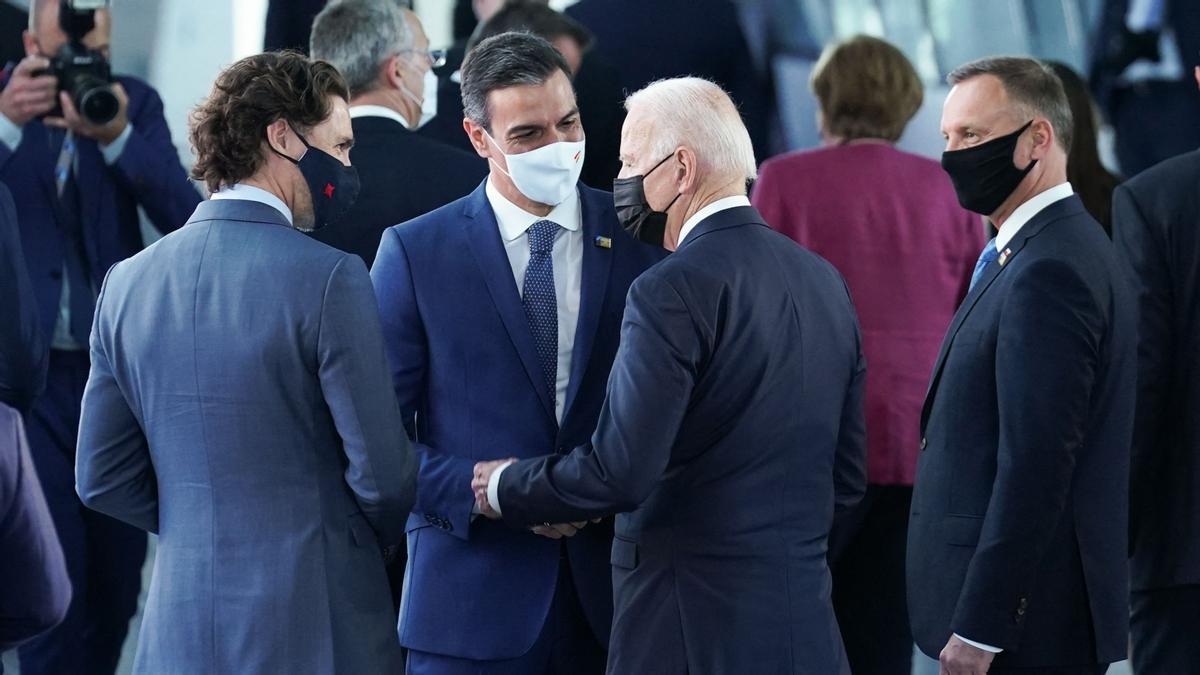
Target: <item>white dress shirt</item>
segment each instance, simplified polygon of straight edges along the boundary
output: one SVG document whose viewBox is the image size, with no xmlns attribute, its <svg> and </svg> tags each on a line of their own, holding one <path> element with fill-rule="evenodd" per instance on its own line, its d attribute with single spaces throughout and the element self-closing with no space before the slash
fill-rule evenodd
<svg viewBox="0 0 1200 675">
<path fill-rule="evenodd" d="M 223 188 L 211 196 L 211 200 L 221 200 L 228 199 L 258 202 L 270 206 L 278 211 L 285 217 L 289 224 L 293 224 L 293 214 L 289 207 L 276 195 L 266 190 L 246 184 L 239 183 L 234 185 Z"/>
<path fill-rule="evenodd" d="M 357 105 L 349 107 L 349 115 L 351 119 L 355 119 L 363 117 L 377 117 L 389 119 L 398 122 L 406 129 L 410 128 L 406 119 L 398 112 L 394 110 L 383 106 L 373 105 Z"/>
<path fill-rule="evenodd" d="M 576 190 L 544 218 L 525 211 L 501 195 L 489 178 L 484 191 L 493 210 L 518 291 L 523 294 L 524 277 L 530 260 L 529 240 L 527 230 L 535 223 L 542 220 L 551 220 L 562 228 L 555 240 L 551 251 L 558 315 L 558 359 L 555 404 L 556 417 L 561 424 L 564 412 L 566 391 L 569 384 L 581 297 L 583 242 L 581 204 Z"/>
<path fill-rule="evenodd" d="M 1026 224 L 1047 207 L 1074 194 L 1070 183 L 1064 182 L 1042 192 L 1020 205 L 1005 222 L 1001 227 L 995 240 L 995 246 L 998 252 L 1003 252 L 1006 247 Z M 1003 649 L 971 640 L 956 633 L 954 635 L 967 644 L 982 650 L 993 653 L 1000 653 Z"/>
<path fill-rule="evenodd" d="M 1003 252 L 1004 248 L 1008 245 L 1022 228 L 1039 213 L 1051 205 L 1074 194 L 1073 189 L 1069 182 L 1063 182 L 1036 195 L 1016 208 L 999 230 L 995 242 L 997 251 Z"/>
<path fill-rule="evenodd" d="M 721 211 L 743 206 L 752 206 L 750 201 L 745 195 L 740 195 L 723 198 L 715 201 L 702 208 L 686 221 L 681 229 L 677 244 L 677 249 L 698 224 L 707 218 Z"/>
</svg>

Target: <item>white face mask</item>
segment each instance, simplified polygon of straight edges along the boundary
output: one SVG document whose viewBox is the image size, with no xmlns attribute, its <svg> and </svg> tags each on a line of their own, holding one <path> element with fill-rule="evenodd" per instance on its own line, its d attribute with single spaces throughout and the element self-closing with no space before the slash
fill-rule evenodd
<svg viewBox="0 0 1200 675">
<path fill-rule="evenodd" d="M 491 160 L 500 171 L 509 177 L 520 192 L 532 201 L 549 206 L 557 206 L 567 199 L 576 189 L 584 160 L 585 141 L 571 142 L 567 141 L 555 142 L 533 150 L 518 154 L 506 154 L 485 129 L 485 134 L 495 147 L 505 156 L 508 170 Z"/>
<path fill-rule="evenodd" d="M 437 115 L 438 78 L 432 70 L 426 70 L 423 76 L 423 92 L 420 100 L 401 82 L 401 89 L 404 94 L 420 105 L 420 117 L 413 130 L 420 129 Z"/>
</svg>

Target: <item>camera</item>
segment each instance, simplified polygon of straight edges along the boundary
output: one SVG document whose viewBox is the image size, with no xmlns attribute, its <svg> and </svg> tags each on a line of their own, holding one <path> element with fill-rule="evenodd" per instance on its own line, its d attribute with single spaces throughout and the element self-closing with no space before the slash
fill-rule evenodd
<svg viewBox="0 0 1200 675">
<path fill-rule="evenodd" d="M 101 52 L 87 48 L 81 40 L 95 27 L 95 11 L 107 7 L 109 0 L 61 0 L 59 19 L 62 30 L 68 36 L 68 41 L 51 60 L 51 66 L 44 72 L 57 76 L 59 91 L 67 91 L 80 115 L 90 123 L 97 126 L 106 124 L 115 118 L 119 111 L 119 102 L 112 88 L 111 66 Z"/>
</svg>

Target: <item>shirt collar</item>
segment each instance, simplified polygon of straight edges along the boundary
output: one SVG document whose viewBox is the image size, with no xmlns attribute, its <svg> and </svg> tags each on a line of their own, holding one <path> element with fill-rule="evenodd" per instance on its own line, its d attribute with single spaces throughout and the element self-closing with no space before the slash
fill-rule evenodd
<svg viewBox="0 0 1200 675">
<path fill-rule="evenodd" d="M 1001 252 L 1015 237 L 1022 228 L 1040 212 L 1051 205 L 1074 194 L 1073 189 L 1069 182 L 1064 182 L 1038 194 L 1017 207 L 1009 218 L 1002 225 L 995 240 L 996 249 Z"/>
<path fill-rule="evenodd" d="M 242 183 L 237 184 L 223 188 L 210 197 L 214 200 L 221 200 L 228 199 L 258 202 L 273 207 L 282 214 L 290 225 L 294 225 L 292 211 L 278 196 L 266 190 Z"/>
<path fill-rule="evenodd" d="M 490 175 L 485 188 L 486 195 L 491 206 L 504 241 L 511 242 L 524 235 L 530 226 L 541 220 L 549 220 L 570 231 L 580 230 L 581 225 L 581 205 L 577 190 L 572 192 L 568 198 L 557 206 L 544 218 L 526 211 L 503 196 L 494 185 Z"/>
<path fill-rule="evenodd" d="M 383 106 L 375 105 L 358 105 L 349 107 L 349 114 L 351 119 L 355 119 L 363 117 L 379 117 L 389 119 L 398 122 L 406 129 L 410 128 L 408 122 L 399 112 Z"/>
<path fill-rule="evenodd" d="M 697 225 L 704 220 L 721 211 L 744 206 L 752 206 L 750 201 L 745 195 L 737 195 L 716 200 L 702 208 L 686 221 L 681 229 L 676 249 L 680 245 Z"/>
</svg>

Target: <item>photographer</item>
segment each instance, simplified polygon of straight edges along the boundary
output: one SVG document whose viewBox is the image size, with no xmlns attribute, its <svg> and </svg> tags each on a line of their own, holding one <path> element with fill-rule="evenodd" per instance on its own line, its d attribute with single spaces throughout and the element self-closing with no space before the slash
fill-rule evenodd
<svg viewBox="0 0 1200 675">
<path fill-rule="evenodd" d="M 77 83 L 90 74 L 52 61 L 65 50 L 89 50 L 106 77 L 111 18 L 106 8 L 90 11 L 79 2 L 36 0 L 31 4 L 29 29 L 24 36 L 26 58 L 0 75 L 0 179 L 13 193 L 24 252 L 36 298 L 42 330 L 52 344 L 45 393 L 33 403 L 27 431 L 33 458 L 63 547 L 75 596 L 61 626 L 21 648 L 21 673 L 110 673 L 115 669 L 130 619 L 135 613 L 146 543 L 145 533 L 84 508 L 74 492 L 74 459 L 81 397 L 89 370 L 88 344 L 96 292 L 108 267 L 143 248 L 137 207 L 141 207 L 160 232 L 182 226 L 201 199 L 186 177 L 170 138 L 158 95 L 144 82 L 120 76 L 109 88 L 97 74 L 89 93 L 102 103 L 116 103 L 109 122 L 88 121 L 77 109 L 74 94 L 95 114 Z M 73 37 L 61 28 L 64 24 L 76 29 Z"/>
</svg>

